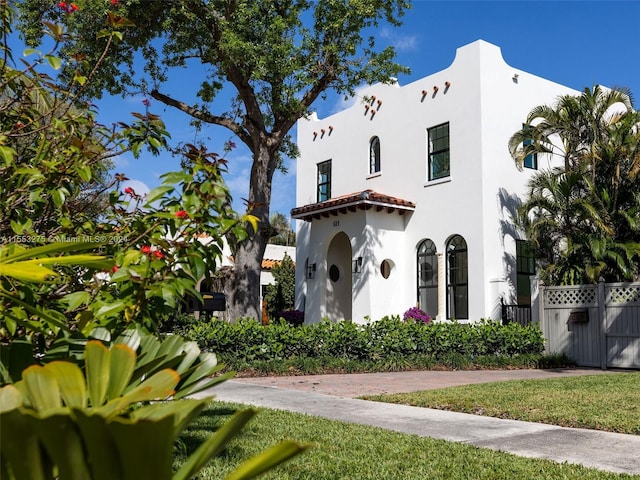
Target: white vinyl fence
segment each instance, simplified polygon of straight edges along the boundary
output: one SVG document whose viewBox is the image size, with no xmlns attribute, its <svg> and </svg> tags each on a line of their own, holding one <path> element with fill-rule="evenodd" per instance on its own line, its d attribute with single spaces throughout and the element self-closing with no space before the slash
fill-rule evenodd
<svg viewBox="0 0 640 480">
<path fill-rule="evenodd" d="M 596 285 L 552 287 L 539 286 L 540 314 L 541 329 L 547 342 L 546 347 L 547 353 L 563 353 L 575 360 L 578 366 L 590 366 L 605 369 L 609 367 L 620 368 L 640 368 L 640 283 L 616 283 L 606 284 L 602 282 Z"/>
</svg>

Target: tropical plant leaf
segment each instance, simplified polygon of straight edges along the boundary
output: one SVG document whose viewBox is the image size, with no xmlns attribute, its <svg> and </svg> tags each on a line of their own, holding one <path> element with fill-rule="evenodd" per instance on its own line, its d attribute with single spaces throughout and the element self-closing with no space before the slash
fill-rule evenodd
<svg viewBox="0 0 640 480">
<path fill-rule="evenodd" d="M 28 396 L 29 402 L 36 411 L 43 411 L 60 408 L 62 407 L 62 402 L 59 385 L 55 377 L 55 374 L 39 365 L 32 365 L 23 372 L 23 383 Z"/>
<path fill-rule="evenodd" d="M 245 462 L 227 476 L 226 475 L 225 480 L 246 480 L 254 478 L 286 461 L 310 448 L 310 445 L 306 445 L 291 441 L 283 441 Z"/>
<path fill-rule="evenodd" d="M 110 360 L 110 350 L 100 342 L 96 340 L 88 341 L 85 347 L 85 366 L 90 405 L 94 407 L 98 407 L 104 404 L 109 386 Z"/>
<path fill-rule="evenodd" d="M 245 410 L 238 412 L 219 429 L 193 453 L 174 476 L 172 480 L 187 480 L 193 477 L 211 458 L 220 454 L 227 445 L 257 413 L 256 409 L 250 408 Z"/>
<path fill-rule="evenodd" d="M 45 365 L 44 368 L 53 374 L 60 388 L 60 394 L 66 406 L 70 408 L 87 408 L 87 391 L 85 379 L 80 369 L 76 364 L 66 361 L 54 361 Z"/>
</svg>

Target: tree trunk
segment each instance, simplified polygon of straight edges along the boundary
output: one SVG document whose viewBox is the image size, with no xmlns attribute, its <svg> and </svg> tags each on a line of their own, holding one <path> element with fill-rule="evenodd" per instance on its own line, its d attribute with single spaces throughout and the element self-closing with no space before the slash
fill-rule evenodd
<svg viewBox="0 0 640 480">
<path fill-rule="evenodd" d="M 251 213 L 259 219 L 257 232 L 238 245 L 233 253 L 234 259 L 234 266 L 229 280 L 225 286 L 225 293 L 228 304 L 228 309 L 231 322 L 244 317 L 261 319 L 260 290 L 260 278 L 262 261 L 268 240 L 272 233 L 269 217 L 271 193 L 271 183 L 275 168 L 276 161 L 265 142 L 256 148 L 251 173 L 249 195 L 249 205 L 252 209 Z"/>
</svg>

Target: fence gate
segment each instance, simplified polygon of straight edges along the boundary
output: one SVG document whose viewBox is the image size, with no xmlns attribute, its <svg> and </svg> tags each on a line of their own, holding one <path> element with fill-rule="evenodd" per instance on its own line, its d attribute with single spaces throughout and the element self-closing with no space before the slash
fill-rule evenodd
<svg viewBox="0 0 640 480">
<path fill-rule="evenodd" d="M 541 307 L 541 327 L 547 343 L 546 347 L 547 353 L 563 353 L 575 360 L 578 366 L 630 368 L 640 368 L 640 283 L 600 283 L 596 285 L 552 287 L 540 287 Z"/>
</svg>

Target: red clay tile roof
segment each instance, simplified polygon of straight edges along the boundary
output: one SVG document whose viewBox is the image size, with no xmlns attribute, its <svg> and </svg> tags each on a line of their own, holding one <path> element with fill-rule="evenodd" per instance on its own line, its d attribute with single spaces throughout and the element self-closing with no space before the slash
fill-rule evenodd
<svg viewBox="0 0 640 480">
<path fill-rule="evenodd" d="M 265 270 L 270 270 L 275 266 L 280 264 L 281 260 L 268 259 L 264 258 L 262 261 L 262 269 Z"/>
<path fill-rule="evenodd" d="M 409 211 L 415 210 L 415 203 L 395 197 L 390 196 L 375 192 L 371 190 L 364 191 L 341 196 L 322 202 L 306 205 L 301 207 L 297 207 L 291 210 L 291 214 L 293 218 L 310 221 L 331 215 L 335 216 L 341 213 L 344 214 L 358 210 L 367 210 L 374 207 L 378 211 L 386 210 L 389 214 L 395 211 L 401 215 Z"/>
</svg>

